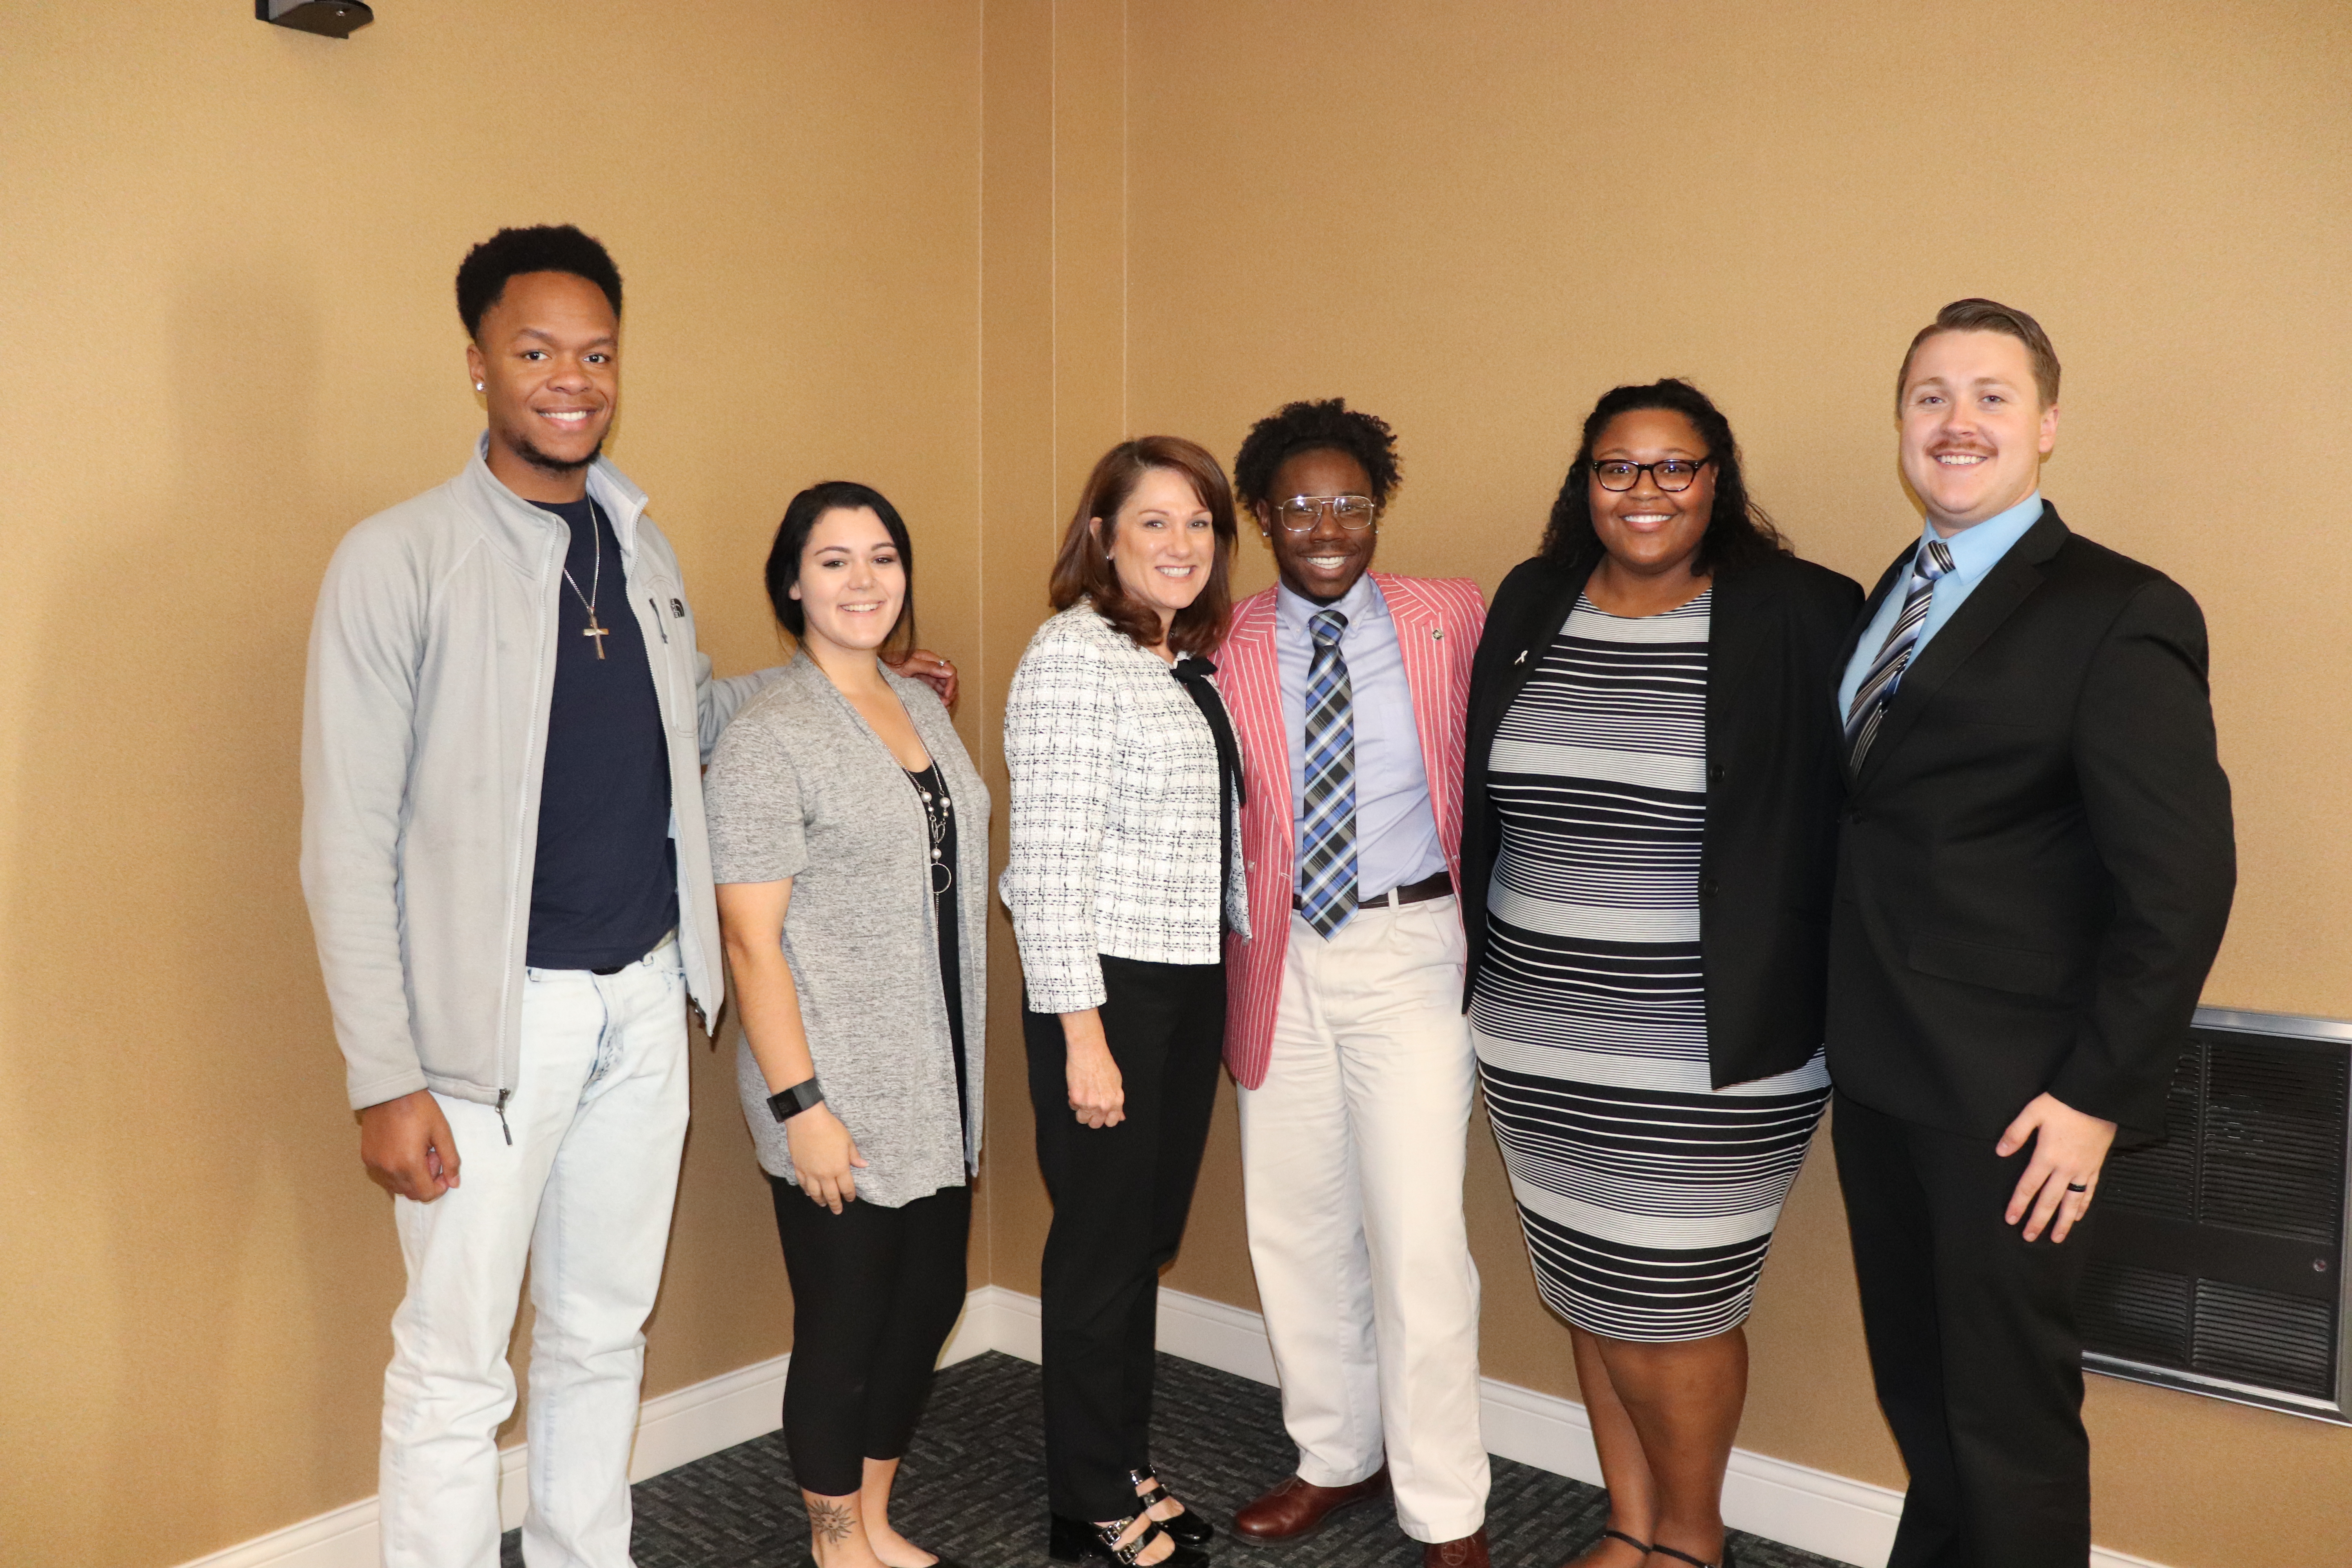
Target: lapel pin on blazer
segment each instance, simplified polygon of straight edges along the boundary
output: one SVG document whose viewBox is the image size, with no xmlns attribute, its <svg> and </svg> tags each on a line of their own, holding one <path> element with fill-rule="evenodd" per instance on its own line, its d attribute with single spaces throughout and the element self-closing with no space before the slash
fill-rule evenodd
<svg viewBox="0 0 2352 1568">
<path fill-rule="evenodd" d="M 1527 650 L 1522 649 L 1515 658 L 1513 663 L 1514 668 L 1523 666 L 1527 656 Z"/>
</svg>

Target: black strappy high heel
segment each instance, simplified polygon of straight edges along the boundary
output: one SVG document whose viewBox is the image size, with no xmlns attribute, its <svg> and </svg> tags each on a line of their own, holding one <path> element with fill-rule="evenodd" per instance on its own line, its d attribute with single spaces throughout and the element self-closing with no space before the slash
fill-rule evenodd
<svg viewBox="0 0 2352 1568">
<path fill-rule="evenodd" d="M 1142 1554 L 1151 1542 L 1162 1536 L 1170 1537 L 1172 1552 L 1148 1568 L 1206 1568 L 1208 1554 L 1177 1541 L 1161 1523 L 1139 1512 L 1104 1525 L 1054 1513 L 1049 1536 L 1049 1555 L 1056 1561 L 1084 1564 L 1112 1564 L 1118 1568 L 1138 1568 Z M 1120 1539 L 1139 1518 L 1145 1526 L 1130 1543 L 1119 1545 Z"/>
<path fill-rule="evenodd" d="M 1578 1559 L 1587 1554 L 1602 1541 L 1614 1540 L 1632 1546 L 1645 1558 L 1652 1550 L 1651 1546 L 1622 1531 L 1606 1527 L 1593 1542 L 1575 1554 Z"/>
<path fill-rule="evenodd" d="M 1670 1557 L 1696 1568 L 1738 1568 L 1735 1552 L 1727 1534 L 1720 1564 L 1709 1564 L 1703 1560 L 1662 1543 L 1654 1544 L 1649 1548 L 1651 1552 Z"/>
<path fill-rule="evenodd" d="M 1208 1521 L 1179 1501 L 1181 1512 L 1172 1518 L 1156 1521 L 1168 1534 L 1181 1545 L 1204 1551 L 1215 1536 L 1214 1528 Z M 1177 1501 L 1160 1480 L 1154 1468 L 1129 1469 L 1129 1481 L 1139 1489 L 1139 1500 L 1146 1511 L 1163 1501 Z"/>
</svg>

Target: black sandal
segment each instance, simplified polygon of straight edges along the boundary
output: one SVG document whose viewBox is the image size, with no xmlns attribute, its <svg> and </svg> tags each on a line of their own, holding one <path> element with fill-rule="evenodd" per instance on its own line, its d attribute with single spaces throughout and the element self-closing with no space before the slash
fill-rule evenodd
<svg viewBox="0 0 2352 1568">
<path fill-rule="evenodd" d="M 1139 1512 L 1104 1525 L 1053 1513 L 1049 1539 L 1049 1555 L 1056 1561 L 1087 1564 L 1112 1564 L 1118 1568 L 1138 1568 L 1141 1555 L 1154 1539 L 1169 1534 L 1163 1524 Z M 1204 1568 L 1210 1561 L 1207 1554 L 1170 1537 L 1173 1551 L 1148 1568 Z M 1121 1546 L 1119 1538 L 1140 1519 L 1144 1526 L 1132 1542 Z"/>
<path fill-rule="evenodd" d="M 1159 1479 L 1154 1468 L 1129 1470 L 1129 1481 L 1139 1489 L 1138 1497 L 1145 1512 L 1163 1501 L 1177 1501 L 1181 1512 L 1171 1518 L 1155 1521 L 1181 1546 L 1204 1550 L 1214 1538 L 1215 1531 L 1211 1523 L 1174 1498 Z"/>
<path fill-rule="evenodd" d="M 1645 1558 L 1653 1548 L 1622 1531 L 1611 1528 L 1605 1528 L 1591 1543 L 1578 1552 L 1569 1562 L 1572 1563 L 1587 1555 L 1602 1542 L 1612 1539 L 1633 1546 Z"/>
<path fill-rule="evenodd" d="M 1649 1549 L 1651 1552 L 1674 1558 L 1695 1568 L 1738 1568 L 1729 1539 L 1727 1535 L 1720 1564 L 1709 1564 L 1703 1560 L 1662 1543 L 1654 1544 Z"/>
</svg>

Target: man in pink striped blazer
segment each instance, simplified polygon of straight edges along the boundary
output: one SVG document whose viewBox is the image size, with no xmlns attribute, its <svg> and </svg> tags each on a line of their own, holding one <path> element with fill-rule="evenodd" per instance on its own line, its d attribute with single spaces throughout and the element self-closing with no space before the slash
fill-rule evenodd
<svg viewBox="0 0 2352 1568">
<path fill-rule="evenodd" d="M 1291 404 L 1254 427 L 1234 464 L 1235 490 L 1271 545 L 1281 582 L 1237 607 L 1218 676 L 1240 742 L 1248 793 L 1241 821 L 1253 938 L 1228 938 L 1226 1060 L 1239 1085 L 1250 1247 L 1298 1469 L 1235 1515 L 1236 1533 L 1263 1543 L 1310 1535 L 1336 1510 L 1392 1491 L 1400 1525 L 1444 1568 L 1485 1568 L 1488 1465 L 1480 1430 L 1476 1343 L 1478 1282 L 1467 1245 L 1461 1193 L 1476 1060 L 1461 1006 L 1465 943 L 1456 904 L 1465 699 L 1485 606 L 1475 583 L 1370 574 L 1381 514 L 1398 480 L 1393 437 L 1385 423 L 1336 400 Z"/>
</svg>

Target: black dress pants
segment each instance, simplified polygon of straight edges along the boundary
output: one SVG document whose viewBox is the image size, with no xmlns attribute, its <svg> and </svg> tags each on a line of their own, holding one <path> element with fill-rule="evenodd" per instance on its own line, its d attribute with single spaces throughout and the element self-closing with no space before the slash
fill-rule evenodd
<svg viewBox="0 0 2352 1568">
<path fill-rule="evenodd" d="M 1056 1015 L 1024 1012 L 1039 1163 L 1055 1210 L 1044 1254 L 1041 1286 L 1043 1371 L 1049 1501 L 1053 1512 L 1084 1520 L 1111 1520 L 1133 1514 L 1139 1506 L 1127 1470 L 1149 1468 L 1159 1271 L 1174 1258 L 1186 1222 L 1214 1100 L 1226 1010 L 1223 964 L 1173 964 L 1102 957 L 1107 997 L 1100 1012 L 1108 1047 L 1123 1079 L 1124 1119 L 1116 1126 L 1091 1130 L 1077 1121 L 1068 1103 L 1063 1028 Z"/>
<path fill-rule="evenodd" d="M 770 1177 L 777 1224 L 793 1297 L 793 1343 L 783 1401 L 783 1431 L 798 1487 L 821 1496 L 843 1497 L 861 1489 L 864 1458 L 902 1458 L 932 1381 L 936 1361 L 964 1305 L 971 1190 L 960 1184 L 893 1208 L 851 1201 L 837 1216 L 789 1182 Z"/>
<path fill-rule="evenodd" d="M 1911 1481 L 1888 1568 L 2085 1568 L 2090 1552 L 2088 1440 L 2081 1417 L 2084 1385 L 2074 1304 L 2085 1260 L 2085 1229 L 2078 1224 L 2062 1246 L 2043 1237 L 2029 1245 L 2003 1215 L 2033 1145 L 2005 1159 L 1995 1156 L 1995 1138 L 1965 1136 L 1885 1116 L 1838 1092 L 1833 1102 L 1833 1146 L 1849 1220 L 1869 1354 L 1879 1400 L 1903 1455 Z"/>
</svg>

